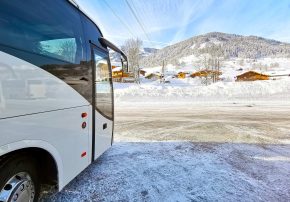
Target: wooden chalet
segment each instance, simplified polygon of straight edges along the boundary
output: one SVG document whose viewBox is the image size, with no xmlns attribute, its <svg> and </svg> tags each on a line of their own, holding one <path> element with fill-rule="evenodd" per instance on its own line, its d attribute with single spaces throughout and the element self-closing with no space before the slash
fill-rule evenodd
<svg viewBox="0 0 290 202">
<path fill-rule="evenodd" d="M 177 78 L 182 79 L 186 78 L 186 73 L 184 72 L 179 72 L 176 76 Z"/>
<path fill-rule="evenodd" d="M 145 76 L 146 72 L 145 70 L 140 69 L 139 72 L 139 74 Z"/>
<path fill-rule="evenodd" d="M 191 74 L 190 77 L 194 78 L 197 77 L 208 77 L 213 75 L 217 75 L 218 76 L 222 74 L 223 73 L 219 71 L 209 70 L 202 70 Z"/>
<path fill-rule="evenodd" d="M 145 76 L 146 79 L 153 79 L 154 80 L 161 79 L 162 76 L 159 74 L 155 73 L 151 73 Z"/>
<path fill-rule="evenodd" d="M 130 74 L 126 72 L 123 71 L 121 67 L 114 67 L 116 68 L 112 68 L 112 75 L 113 81 L 118 82 L 122 82 L 123 80 L 123 78 L 127 78 L 130 77 Z"/>
<path fill-rule="evenodd" d="M 271 76 L 264 74 L 263 74 L 253 71 L 249 71 L 244 73 L 240 75 L 239 74 L 236 78 L 236 81 L 249 81 L 264 80 L 269 80 L 269 77 Z"/>
</svg>

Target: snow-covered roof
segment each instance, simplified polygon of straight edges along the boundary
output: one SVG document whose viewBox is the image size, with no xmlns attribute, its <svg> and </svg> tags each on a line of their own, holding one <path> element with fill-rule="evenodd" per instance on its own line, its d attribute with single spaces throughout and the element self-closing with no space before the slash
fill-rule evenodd
<svg viewBox="0 0 290 202">
<path fill-rule="evenodd" d="M 122 67 L 116 67 L 112 69 L 113 72 L 117 71 L 121 71 L 122 69 Z"/>
</svg>

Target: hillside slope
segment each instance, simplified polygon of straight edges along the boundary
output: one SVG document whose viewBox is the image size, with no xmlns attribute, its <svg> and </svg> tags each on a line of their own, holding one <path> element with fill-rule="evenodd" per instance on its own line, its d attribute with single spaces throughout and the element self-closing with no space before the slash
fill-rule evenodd
<svg viewBox="0 0 290 202">
<path fill-rule="evenodd" d="M 161 65 L 163 60 L 168 64 L 177 65 L 180 58 L 190 56 L 190 55 L 201 56 L 202 54 L 209 53 L 213 51 L 219 52 L 220 55 L 225 58 L 244 58 L 255 59 L 269 57 L 290 57 L 290 44 L 255 36 L 244 36 L 240 35 L 230 34 L 216 32 L 213 32 L 202 35 L 196 36 L 191 38 L 159 50 L 157 52 L 146 57 L 143 57 L 141 61 L 141 66 L 146 67 L 150 67 L 157 66 Z"/>
</svg>

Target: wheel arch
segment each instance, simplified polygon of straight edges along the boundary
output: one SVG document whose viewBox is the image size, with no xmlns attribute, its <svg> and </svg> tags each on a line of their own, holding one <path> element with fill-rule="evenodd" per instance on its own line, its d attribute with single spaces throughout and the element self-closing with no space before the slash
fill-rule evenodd
<svg viewBox="0 0 290 202">
<path fill-rule="evenodd" d="M 51 145 L 46 142 L 42 141 L 21 141 L 5 145 L 0 147 L 0 160 L 12 157 L 16 155 L 28 155 L 36 159 L 38 168 L 41 169 L 41 174 L 45 173 L 45 175 L 42 175 L 40 179 L 41 179 L 42 183 L 49 184 L 57 184 L 60 191 L 63 187 L 63 167 L 61 158 L 56 149 Z"/>
</svg>

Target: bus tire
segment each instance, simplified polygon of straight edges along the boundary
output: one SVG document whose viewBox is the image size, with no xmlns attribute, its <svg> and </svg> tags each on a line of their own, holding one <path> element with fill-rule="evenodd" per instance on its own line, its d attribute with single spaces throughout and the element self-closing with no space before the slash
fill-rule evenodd
<svg viewBox="0 0 290 202">
<path fill-rule="evenodd" d="M 36 162 L 33 158 L 19 155 L 17 155 L 3 161 L 5 162 L 0 162 L 0 202 L 5 201 L 3 202 L 10 201 L 18 201 L 37 202 L 38 200 L 40 190 L 40 186 L 37 169 Z"/>
</svg>

